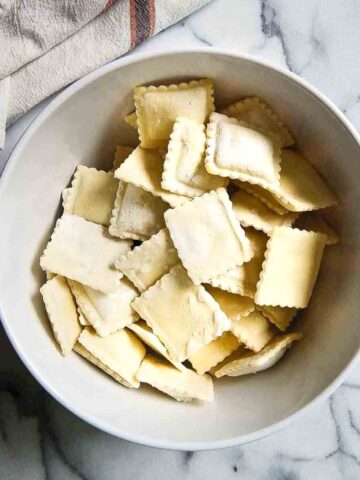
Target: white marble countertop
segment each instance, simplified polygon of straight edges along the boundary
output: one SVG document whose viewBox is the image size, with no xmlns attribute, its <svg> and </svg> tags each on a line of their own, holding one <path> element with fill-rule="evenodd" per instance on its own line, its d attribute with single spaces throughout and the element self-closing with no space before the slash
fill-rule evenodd
<svg viewBox="0 0 360 480">
<path fill-rule="evenodd" d="M 299 480 L 312 479 L 351 480 L 360 479 L 360 364 L 347 380 L 328 401 L 285 430 L 270 437 L 244 446 L 210 452 L 178 452 L 153 449 L 133 444 L 107 435 L 86 424 L 66 410 L 41 389 L 19 361 L 0 326 L 0 479 L 23 480 L 87 480 L 204 479 Z M 358 128 L 360 128 L 360 63 L 357 58 L 360 47 L 360 2 L 356 0 L 217 0 L 140 47 L 136 51 L 154 51 L 179 47 L 206 45 L 245 52 L 290 69 L 315 85 L 332 99 Z M 19 138 L 27 126 L 49 101 L 45 101 L 11 127 L 8 131 L 6 147 L 0 154 L 0 172 Z"/>
</svg>

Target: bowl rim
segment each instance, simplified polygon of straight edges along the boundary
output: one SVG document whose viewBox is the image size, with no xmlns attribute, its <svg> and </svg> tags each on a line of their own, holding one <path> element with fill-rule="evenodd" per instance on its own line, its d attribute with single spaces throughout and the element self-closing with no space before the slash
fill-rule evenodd
<svg viewBox="0 0 360 480">
<path fill-rule="evenodd" d="M 114 427 L 106 422 L 84 413 L 65 399 L 37 370 L 28 353 L 22 349 L 11 329 L 11 323 L 6 320 L 0 305 L 0 319 L 8 338 L 24 365 L 43 388 L 64 407 L 87 423 L 99 429 L 116 437 L 145 446 L 172 450 L 189 451 L 212 450 L 225 448 L 252 442 L 273 434 L 290 425 L 327 399 L 341 384 L 360 359 L 360 349 L 355 353 L 350 361 L 328 386 L 305 405 L 287 417 L 266 427 L 248 434 L 220 440 L 195 442 L 175 441 L 153 439 L 148 435 L 139 435 Z M 15 161 L 19 156 L 33 134 L 57 108 L 75 93 L 94 81 L 112 71 L 127 65 L 138 63 L 150 59 L 179 55 L 186 53 L 217 55 L 248 61 L 262 66 L 286 77 L 310 93 L 328 108 L 330 112 L 338 119 L 349 132 L 360 148 L 360 136 L 355 128 L 335 104 L 315 87 L 297 75 L 271 63 L 248 54 L 241 54 L 233 49 L 208 47 L 193 47 L 181 49 L 165 49 L 154 52 L 136 53 L 122 57 L 93 71 L 72 84 L 54 98 L 30 124 L 21 136 L 11 153 L 0 177 L 0 193 L 15 167 Z"/>
</svg>

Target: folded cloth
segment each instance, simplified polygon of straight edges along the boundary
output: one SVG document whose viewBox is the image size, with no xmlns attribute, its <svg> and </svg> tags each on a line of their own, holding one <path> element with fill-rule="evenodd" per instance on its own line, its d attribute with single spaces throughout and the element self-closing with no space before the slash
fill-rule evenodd
<svg viewBox="0 0 360 480">
<path fill-rule="evenodd" d="M 70 83 L 102 65 L 122 55 L 155 34 L 206 4 L 211 0 L 42 0 L 0 0 L 0 43 L 1 47 L 0 64 L 0 149 L 3 145 L 6 127 L 42 100 Z"/>
</svg>

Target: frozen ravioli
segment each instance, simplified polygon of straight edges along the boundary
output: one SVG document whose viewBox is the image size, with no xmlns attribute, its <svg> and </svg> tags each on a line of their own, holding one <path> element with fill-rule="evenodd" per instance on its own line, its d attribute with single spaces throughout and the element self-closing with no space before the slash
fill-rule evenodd
<svg viewBox="0 0 360 480">
<path fill-rule="evenodd" d="M 236 294 L 231 293 L 220 289 L 209 286 L 206 287 L 207 290 L 219 304 L 224 313 L 227 315 L 230 320 L 237 320 L 248 315 L 255 310 L 255 304 L 252 298 Z"/>
<path fill-rule="evenodd" d="M 242 296 L 254 298 L 259 277 L 264 259 L 268 238 L 263 232 L 247 229 L 246 231 L 246 235 L 250 242 L 253 253 L 253 256 L 251 260 L 241 265 L 231 269 L 222 274 L 211 279 L 209 283 L 214 287 Z"/>
<path fill-rule="evenodd" d="M 172 365 L 164 360 L 161 360 L 147 354 L 137 374 L 137 378 L 140 382 L 147 383 L 157 389 L 179 401 L 191 401 L 195 399 L 209 402 L 213 401 L 213 384 L 210 375 L 199 375 L 189 369 L 185 369 L 180 371 Z"/>
<path fill-rule="evenodd" d="M 291 226 L 295 221 L 297 217 L 297 213 L 289 212 L 280 216 L 260 200 L 254 196 L 243 190 L 238 190 L 231 198 L 235 214 L 240 223 L 243 227 L 252 227 L 269 235 L 275 226 Z"/>
<path fill-rule="evenodd" d="M 275 227 L 267 245 L 267 250 L 255 297 L 255 303 L 262 305 L 300 308 L 304 308 L 308 305 L 319 270 L 326 241 L 326 235 L 312 232 L 302 231 L 286 227 Z"/>
<path fill-rule="evenodd" d="M 230 329 L 230 321 L 210 294 L 201 286 L 195 286 L 187 274 L 186 270 L 181 265 L 177 265 L 133 302 L 132 306 L 147 323 L 164 344 L 167 349 L 172 360 L 179 362 L 186 360 L 192 353 L 219 336 L 225 331 Z"/>
<path fill-rule="evenodd" d="M 214 113 L 210 116 L 210 121 L 207 127 L 207 144 L 205 162 L 205 167 L 209 173 L 216 175 L 263 185 L 279 182 L 280 163 L 281 159 L 279 142 L 277 138 L 265 132 L 255 128 L 251 125 L 220 114 Z"/>
<path fill-rule="evenodd" d="M 218 379 L 223 376 L 240 376 L 259 372 L 270 368 L 281 359 L 293 342 L 302 338 L 302 334 L 298 333 L 292 333 L 290 334 L 280 335 L 274 338 L 264 349 L 257 353 L 249 352 L 244 349 L 240 350 L 238 354 L 233 357 L 227 362 L 225 361 L 219 368 L 215 370 L 215 375 Z"/>
<path fill-rule="evenodd" d="M 209 283 L 211 279 L 230 269 L 249 261 L 253 255 L 250 243 L 234 214 L 226 189 L 218 189 L 195 199 L 182 206 L 168 210 L 165 214 L 165 221 L 171 237 L 180 258 L 194 284 Z"/>
<path fill-rule="evenodd" d="M 214 340 L 201 348 L 189 357 L 189 361 L 191 362 L 192 366 L 199 375 L 202 375 L 210 370 L 222 361 L 238 348 L 240 344 L 239 340 L 230 332 L 225 332 L 222 336 Z"/>
<path fill-rule="evenodd" d="M 279 330 L 284 331 L 286 330 L 296 315 L 299 309 L 287 307 L 266 306 L 264 305 L 262 306 L 258 305 L 257 309 L 262 312 L 265 317 L 276 326 Z"/>
<path fill-rule="evenodd" d="M 113 293 L 105 293 L 69 279 L 68 282 L 84 317 L 89 324 L 93 326 L 98 335 L 105 337 L 126 326 L 138 320 L 139 316 L 131 307 L 131 302 L 140 294 L 127 278 L 122 278 L 119 282 L 119 287 L 117 291 Z"/>
<path fill-rule="evenodd" d="M 272 338 L 276 335 L 276 331 L 272 324 L 268 320 L 261 312 L 255 310 L 245 317 L 240 318 L 237 320 L 232 320 L 231 325 L 231 330 L 233 334 L 239 341 L 242 344 L 247 348 L 253 351 L 258 352 L 267 345 Z"/>
<path fill-rule="evenodd" d="M 63 204 L 64 210 L 69 213 L 80 216 L 89 221 L 100 224 L 105 226 L 109 225 L 118 184 L 118 180 L 114 178 L 112 173 L 99 170 L 81 165 L 79 165 L 75 173 L 71 186 L 66 193 Z"/>
<path fill-rule="evenodd" d="M 235 118 L 240 121 L 244 121 L 254 126 L 265 130 L 277 136 L 279 139 L 281 146 L 290 146 L 295 143 L 293 135 L 270 105 L 261 98 L 256 96 L 252 96 L 238 101 L 224 109 L 222 113 L 230 117 Z"/>
<path fill-rule="evenodd" d="M 146 148 L 160 148 L 166 146 L 172 130 L 175 120 L 179 117 L 185 117 L 198 123 L 204 123 L 210 114 L 214 110 L 213 87 L 212 81 L 208 79 L 194 80 L 186 83 L 174 84 L 167 86 L 152 86 L 146 87 L 142 86 L 134 88 L 134 99 L 136 111 L 137 123 L 139 134 L 141 147 Z"/>
<path fill-rule="evenodd" d="M 89 328 L 85 328 L 82 332 L 78 340 L 81 347 L 77 349 L 77 352 L 93 363 L 123 385 L 130 388 L 138 388 L 140 383 L 136 376 L 146 352 L 145 347 L 135 334 L 126 329 L 123 329 L 105 338 L 100 337 Z"/>
<path fill-rule="evenodd" d="M 281 171 L 279 183 L 266 186 L 266 187 L 280 205 L 293 212 L 299 212 L 310 211 L 320 209 L 338 204 L 337 198 L 322 178 L 308 160 L 298 152 L 288 149 L 284 149 L 281 153 Z"/>
<path fill-rule="evenodd" d="M 185 118 L 178 118 L 174 124 L 165 159 L 161 186 L 166 190 L 179 194 L 191 197 L 199 196 L 208 191 L 222 187 L 226 187 L 228 180 L 222 177 L 209 174 L 205 168 L 204 162 L 205 146 L 205 140 L 204 125 Z"/>
<path fill-rule="evenodd" d="M 175 366 L 178 370 L 182 370 L 186 369 L 182 363 L 178 362 L 172 360 L 168 353 L 166 348 L 162 342 L 157 335 L 155 335 L 151 328 L 147 324 L 145 321 L 141 320 L 140 321 L 128 326 L 128 328 L 132 331 L 138 336 L 143 343 L 149 347 L 155 352 L 166 359 Z"/>
<path fill-rule="evenodd" d="M 161 278 L 164 274 L 168 273 L 173 266 L 180 262 L 175 248 L 169 234 L 166 228 L 159 231 L 149 239 L 122 256 L 115 263 L 115 267 L 117 268 L 132 281 L 139 291 L 143 292 Z"/>
<path fill-rule="evenodd" d="M 160 198 L 155 196 L 139 187 L 120 181 L 117 192 L 109 229 L 109 233 L 114 236 L 125 239 L 146 240 L 165 226 L 164 217 L 164 212 L 170 207 Z"/>
<path fill-rule="evenodd" d="M 62 354 L 66 355 L 71 352 L 81 332 L 81 328 L 78 315 L 76 304 L 65 278 L 57 275 L 43 285 L 40 290 L 54 335 L 54 336 L 60 347 Z"/>
<path fill-rule="evenodd" d="M 40 260 L 40 264 L 43 270 L 49 271 L 79 282 L 106 293 L 111 293 L 119 290 L 119 281 L 122 276 L 121 272 L 114 268 L 114 261 L 131 248 L 132 241 L 115 239 L 109 235 L 106 228 L 77 216 L 64 213 L 62 217 L 57 221 L 55 229 Z"/>
<path fill-rule="evenodd" d="M 138 146 L 125 161 L 120 166 L 114 173 L 115 177 L 126 183 L 129 183 L 146 191 L 160 198 L 173 207 L 180 205 L 188 201 L 188 197 L 172 193 L 165 190 L 161 186 L 163 167 L 163 159 L 160 153 L 155 150 L 146 150 Z"/>
</svg>

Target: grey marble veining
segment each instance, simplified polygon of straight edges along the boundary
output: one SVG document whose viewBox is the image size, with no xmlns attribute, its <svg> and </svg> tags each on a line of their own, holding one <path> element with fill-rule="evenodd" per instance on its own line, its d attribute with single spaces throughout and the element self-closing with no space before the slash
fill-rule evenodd
<svg viewBox="0 0 360 480">
<path fill-rule="evenodd" d="M 360 478 L 360 364 L 352 373 L 347 380 L 327 402 L 307 413 L 301 420 L 279 433 L 248 445 L 210 452 L 177 452 L 151 449 L 111 437 L 86 424 L 66 410 L 42 390 L 22 365 L 0 328 L 0 480 L 66 480 L 189 479 L 206 480 L 216 478 L 226 479 L 277 480 L 337 479 L 356 480 Z M 217 0 L 140 47 L 136 51 L 153 51 L 178 47 L 205 45 L 248 53 L 289 69 L 311 82 L 332 99 L 346 114 L 356 127 L 360 129 L 360 63 L 357 57 L 360 50 L 360 2 L 354 0 Z M 8 132 L 6 148 L 0 154 L 0 172 L 20 136 L 32 120 L 47 104 L 48 100 L 11 126 Z"/>
</svg>

